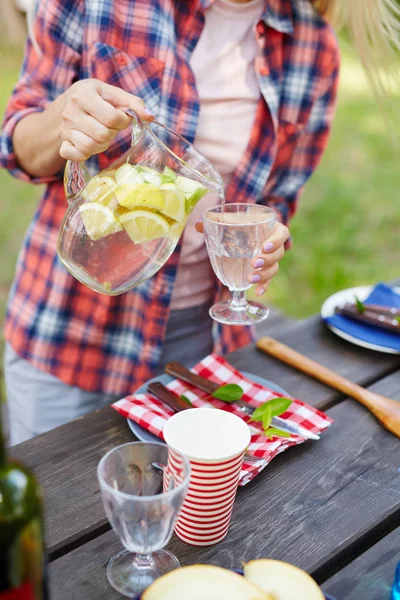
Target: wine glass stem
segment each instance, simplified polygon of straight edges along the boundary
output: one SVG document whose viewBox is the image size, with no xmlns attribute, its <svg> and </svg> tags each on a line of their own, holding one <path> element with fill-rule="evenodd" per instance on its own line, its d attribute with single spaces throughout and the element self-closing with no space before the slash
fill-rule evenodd
<svg viewBox="0 0 400 600">
<path fill-rule="evenodd" d="M 232 290 L 232 296 L 231 301 L 230 303 L 233 310 L 242 310 L 246 308 L 247 302 L 244 289 L 240 291 L 234 290 Z"/>
<path fill-rule="evenodd" d="M 135 556 L 133 563 L 134 567 L 135 567 L 139 569 L 145 569 L 150 568 L 153 566 L 153 562 L 152 555 L 150 554 L 140 554 L 138 552 Z"/>
</svg>

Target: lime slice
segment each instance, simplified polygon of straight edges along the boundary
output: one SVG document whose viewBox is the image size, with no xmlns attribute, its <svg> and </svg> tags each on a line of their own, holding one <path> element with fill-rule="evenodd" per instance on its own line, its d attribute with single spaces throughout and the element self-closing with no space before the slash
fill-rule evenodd
<svg viewBox="0 0 400 600">
<path fill-rule="evenodd" d="M 124 184 L 135 185 L 135 186 L 144 182 L 144 179 L 142 175 L 141 170 L 139 167 L 132 165 L 126 163 L 117 169 L 115 176 L 116 182 L 119 184 Z"/>
<path fill-rule="evenodd" d="M 163 184 L 168 183 L 172 183 L 176 181 L 177 176 L 175 172 L 173 170 L 166 166 L 163 171 L 161 175 L 162 182 Z"/>
<path fill-rule="evenodd" d="M 158 210 L 162 210 L 164 206 L 164 198 L 162 193 L 159 188 L 150 184 L 143 183 L 138 185 L 120 184 L 115 188 L 114 193 L 120 205 L 129 209 L 138 208 L 145 208 Z"/>
<path fill-rule="evenodd" d="M 170 230 L 170 226 L 167 220 L 161 216 L 149 210 L 141 210 L 132 210 L 121 216 L 120 220 L 123 227 L 133 242 L 140 243 L 167 236 Z"/>
<path fill-rule="evenodd" d="M 189 196 L 188 194 L 186 197 L 186 201 L 185 205 L 186 215 L 188 215 L 193 209 L 202 197 L 203 198 L 208 192 L 207 188 L 199 187 L 194 193 Z"/>
<path fill-rule="evenodd" d="M 122 231 L 122 227 L 119 221 L 115 217 L 112 211 L 108 207 L 96 202 L 87 202 L 79 208 L 82 220 L 87 233 L 91 240 L 96 241 L 116 232 Z"/>
<path fill-rule="evenodd" d="M 185 206 L 185 197 L 182 191 L 175 184 L 171 183 L 167 183 L 163 185 L 162 184 L 161 188 L 164 198 L 164 206 L 162 210 L 163 214 L 179 222 L 184 221 L 186 217 Z"/>
<path fill-rule="evenodd" d="M 112 177 L 106 176 L 102 176 L 98 175 L 93 177 L 88 183 L 82 192 L 82 197 L 86 200 L 92 202 L 97 202 L 102 204 L 107 205 L 114 199 L 113 188 L 116 186 L 115 181 Z"/>
</svg>

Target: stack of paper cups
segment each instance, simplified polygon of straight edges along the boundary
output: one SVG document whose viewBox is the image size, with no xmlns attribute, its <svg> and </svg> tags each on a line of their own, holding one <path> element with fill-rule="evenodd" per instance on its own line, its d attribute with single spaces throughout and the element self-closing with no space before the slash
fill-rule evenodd
<svg viewBox="0 0 400 600">
<path fill-rule="evenodd" d="M 179 452 L 187 456 L 191 465 L 191 473 L 188 492 L 175 527 L 175 531 L 179 538 L 192 545 L 201 546 L 213 545 L 224 539 L 228 530 L 245 451 L 250 441 L 251 435 L 247 424 L 240 418 L 228 412 L 215 409 L 202 408 L 185 410 L 171 417 L 164 428 L 163 436 L 170 449 L 168 465 L 168 471 L 178 474 L 180 467 Z"/>
</svg>

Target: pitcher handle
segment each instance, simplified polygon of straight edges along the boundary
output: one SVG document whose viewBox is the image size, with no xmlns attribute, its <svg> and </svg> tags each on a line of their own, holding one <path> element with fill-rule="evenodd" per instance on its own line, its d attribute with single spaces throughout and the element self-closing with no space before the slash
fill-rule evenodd
<svg viewBox="0 0 400 600">
<path fill-rule="evenodd" d="M 89 181 L 91 176 L 84 163 L 67 160 L 64 172 L 64 185 L 65 195 L 68 203 L 72 203 L 80 194 Z M 143 123 L 139 116 L 131 108 L 121 109 L 132 119 L 132 145 L 136 144 L 141 136 L 143 128 Z"/>
<path fill-rule="evenodd" d="M 131 108 L 127 108 L 122 110 L 131 118 L 132 122 L 132 135 L 131 139 L 132 145 L 136 144 L 141 136 L 143 128 L 143 123 L 141 119 L 134 110 L 130 109 Z"/>
</svg>

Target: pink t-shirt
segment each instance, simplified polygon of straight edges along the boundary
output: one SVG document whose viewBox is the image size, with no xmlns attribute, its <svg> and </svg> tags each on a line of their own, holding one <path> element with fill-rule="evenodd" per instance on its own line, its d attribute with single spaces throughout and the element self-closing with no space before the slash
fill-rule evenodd
<svg viewBox="0 0 400 600">
<path fill-rule="evenodd" d="M 246 3 L 236 3 L 230 0 L 216 0 L 206 12 L 204 29 L 191 58 L 191 66 L 195 76 L 200 100 L 200 112 L 195 145 L 218 169 L 227 185 L 248 144 L 260 95 L 260 89 L 254 66 L 254 60 L 259 52 L 253 28 L 264 10 L 265 0 L 251 0 Z M 203 304 L 211 299 L 213 287 L 213 273 L 205 245 L 204 236 L 195 230 L 195 224 L 201 220 L 203 212 L 208 208 L 219 203 L 218 195 L 208 194 L 198 204 L 189 218 L 183 237 L 183 242 L 171 304 L 171 309 L 181 309 Z"/>
</svg>

